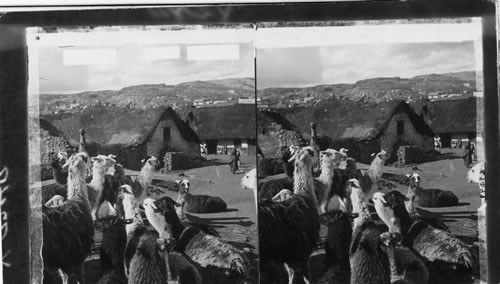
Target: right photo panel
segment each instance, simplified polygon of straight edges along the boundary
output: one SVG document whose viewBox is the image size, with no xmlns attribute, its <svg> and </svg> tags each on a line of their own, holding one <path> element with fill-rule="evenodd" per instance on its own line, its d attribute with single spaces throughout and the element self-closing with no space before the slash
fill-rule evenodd
<svg viewBox="0 0 500 284">
<path fill-rule="evenodd" d="M 480 18 L 457 19 L 295 23 L 264 23 L 258 25 L 256 35 L 257 141 L 257 188 L 260 270 L 260 283 L 486 283 L 486 271 L 483 120 L 482 30 Z"/>
</svg>

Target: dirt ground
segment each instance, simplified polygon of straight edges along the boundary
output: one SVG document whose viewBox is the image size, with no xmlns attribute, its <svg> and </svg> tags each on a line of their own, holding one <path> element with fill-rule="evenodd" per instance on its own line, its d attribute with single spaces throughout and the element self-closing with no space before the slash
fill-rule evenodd
<svg viewBox="0 0 500 284">
<path fill-rule="evenodd" d="M 460 157 L 462 149 L 442 149 L 440 159 L 435 161 L 420 164 L 410 165 L 401 168 L 397 168 L 388 166 L 384 167 L 384 173 L 390 173 L 398 175 L 404 175 L 408 173 L 416 172 L 421 176 L 421 188 L 433 188 L 453 191 L 459 198 L 459 206 L 438 208 L 421 208 L 443 221 L 449 228 L 452 233 L 477 250 L 478 234 L 478 217 L 477 210 L 480 206 L 479 189 L 477 184 L 467 182 L 466 177 L 468 170 Z M 312 271 L 316 270 L 315 281 L 318 284 L 329 283 L 321 272 L 322 251 L 316 251 L 311 260 Z M 472 279 L 463 282 L 451 281 L 443 281 L 438 283 L 456 284 L 457 283 L 479 283 L 479 275 L 475 275 Z M 392 182 L 398 187 L 394 188 L 405 194 L 407 193 L 407 186 Z M 358 164 L 358 168 L 368 168 L 368 165 Z M 322 235 L 326 233 L 324 228 L 322 228 Z M 416 167 L 418 170 L 411 170 Z"/>
<path fill-rule="evenodd" d="M 190 181 L 191 185 L 190 190 L 191 194 L 206 194 L 216 196 L 220 196 L 228 205 L 228 211 L 223 213 L 201 214 L 192 214 L 188 213 L 188 218 L 213 226 L 219 233 L 222 239 L 226 240 L 245 251 L 249 257 L 251 264 L 250 272 L 251 278 L 248 283 L 258 283 L 258 239 L 256 205 L 253 192 L 250 190 L 243 190 L 240 185 L 240 181 L 244 173 L 255 167 L 255 156 L 241 156 L 241 168 L 236 174 L 232 174 L 227 163 L 229 156 L 221 155 L 209 155 L 208 158 L 212 165 L 194 169 L 178 171 L 166 174 L 159 174 L 154 178 L 166 180 L 174 180 L 187 177 Z M 86 263 L 86 274 L 88 283 L 96 283 L 100 274 L 100 269 L 98 255 L 93 255 Z M 177 199 L 177 193 L 169 192 L 171 197 Z M 179 173 L 183 173 L 186 177 L 180 177 Z M 96 239 L 100 240 L 100 235 L 96 235 Z"/>
</svg>

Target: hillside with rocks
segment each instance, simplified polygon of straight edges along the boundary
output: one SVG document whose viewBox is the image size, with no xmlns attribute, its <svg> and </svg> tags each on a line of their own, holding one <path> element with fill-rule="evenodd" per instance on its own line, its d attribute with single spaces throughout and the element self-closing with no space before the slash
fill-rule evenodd
<svg viewBox="0 0 500 284">
<path fill-rule="evenodd" d="M 254 97 L 254 82 L 253 78 L 234 78 L 218 80 L 186 82 L 175 85 L 155 84 L 148 84 L 125 87 L 120 90 L 111 90 L 93 91 L 70 94 L 40 94 L 40 111 L 43 113 L 64 112 L 78 112 L 89 106 L 98 105 L 113 105 L 132 108 L 152 108 L 167 105 L 174 107 L 180 107 L 192 105 L 194 100 L 206 99 L 207 100 L 217 100 L 229 104 L 237 103 L 239 98 L 243 98 Z"/>
<path fill-rule="evenodd" d="M 258 96 L 264 101 L 272 105 L 277 103 L 288 104 L 314 102 L 335 97 L 336 98 L 344 98 L 359 101 L 386 101 L 396 99 L 403 99 L 411 101 L 423 99 L 433 94 L 453 94 L 465 97 L 472 96 L 476 88 L 476 79 L 475 72 L 471 71 L 452 73 L 423 75 L 410 78 L 391 77 L 383 78 L 375 78 L 357 81 L 355 84 L 340 84 L 322 85 L 300 88 L 269 88 L 258 90 Z M 304 100 L 308 97 L 314 98 Z"/>
</svg>

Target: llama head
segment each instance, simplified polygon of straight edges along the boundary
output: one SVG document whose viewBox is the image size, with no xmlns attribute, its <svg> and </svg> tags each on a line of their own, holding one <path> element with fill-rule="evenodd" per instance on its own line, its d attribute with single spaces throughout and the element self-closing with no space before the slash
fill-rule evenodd
<svg viewBox="0 0 500 284">
<path fill-rule="evenodd" d="M 421 179 L 418 173 L 414 173 L 410 174 L 407 174 L 406 176 L 409 180 L 409 184 L 411 188 L 418 188 L 420 184 Z"/>
<path fill-rule="evenodd" d="M 105 170 L 106 171 L 110 168 L 114 166 L 116 164 L 116 160 L 114 158 L 110 157 L 115 155 L 109 155 L 109 156 L 103 155 L 97 155 L 96 157 L 92 157 L 91 159 L 94 168 L 101 168 Z"/>
<path fill-rule="evenodd" d="M 379 235 L 381 244 L 382 244 L 386 247 L 394 247 L 401 242 L 402 236 L 401 238 L 401 234 L 392 232 L 385 232 Z"/>
<path fill-rule="evenodd" d="M 174 181 L 179 185 L 179 192 L 182 193 L 189 193 L 190 185 L 190 181 L 187 179 L 181 179 L 183 180 L 178 180 Z"/>
<path fill-rule="evenodd" d="M 141 162 L 143 166 L 143 168 L 147 166 L 152 168 L 155 170 L 156 170 L 160 167 L 161 163 L 160 162 L 156 157 L 152 156 L 147 156 L 146 158 L 141 160 Z"/>
<path fill-rule="evenodd" d="M 68 153 L 64 151 L 61 151 L 57 153 L 57 159 L 60 161 L 67 161 L 68 157 Z"/>
<path fill-rule="evenodd" d="M 327 160 L 335 166 L 337 167 L 339 166 L 341 162 L 346 160 L 347 156 L 345 153 L 345 152 L 334 150 L 336 149 L 327 149 L 324 151 L 320 151 L 321 160 L 325 159 Z M 342 149 L 346 150 L 343 148 L 342 148 Z"/>
<path fill-rule="evenodd" d="M 273 197 L 272 198 L 273 201 L 281 202 L 290 199 L 293 194 L 293 192 L 291 190 L 287 189 L 283 189 Z"/>
<path fill-rule="evenodd" d="M 74 174 L 80 172 L 84 174 L 85 174 L 86 165 L 88 161 L 89 158 L 88 158 L 87 154 L 83 153 L 77 153 L 72 155 L 66 162 L 62 167 L 63 168 L 64 168 L 68 167 L 68 171 Z"/>
<path fill-rule="evenodd" d="M 477 183 L 479 184 L 481 179 L 481 175 L 482 175 L 484 179 L 485 168 L 485 164 L 484 162 L 480 162 L 472 167 L 468 172 L 467 175 L 467 181 L 470 183 Z"/>
<path fill-rule="evenodd" d="M 297 170 L 297 168 L 301 166 L 304 167 L 305 165 L 306 169 L 308 167 L 312 169 L 312 162 L 311 157 L 315 156 L 314 155 L 314 149 L 310 146 L 306 146 L 308 147 L 303 147 L 296 150 L 294 154 L 289 160 L 289 162 L 295 161 L 295 170 Z"/>
<path fill-rule="evenodd" d="M 400 233 L 401 231 L 400 220 L 396 216 L 394 211 L 393 204 L 387 201 L 384 194 L 380 192 L 376 192 L 372 198 L 376 212 L 380 219 L 386 224 L 389 229 L 389 232 L 396 232 Z"/>
<path fill-rule="evenodd" d="M 381 152 L 370 154 L 374 157 L 374 161 L 377 157 L 378 158 L 381 160 L 385 162 L 389 157 L 388 153 L 384 150 L 379 151 Z"/>
<path fill-rule="evenodd" d="M 359 180 L 355 179 L 351 179 L 346 182 L 345 190 L 348 197 L 353 208 L 352 207 L 352 212 L 355 213 L 361 214 L 361 211 L 364 206 L 363 204 L 367 204 L 369 200 L 369 196 L 363 192 L 362 188 L 361 188 Z"/>
<path fill-rule="evenodd" d="M 176 211 L 176 207 L 181 207 L 181 205 L 169 197 L 166 196 L 156 201 L 150 198 L 146 198 L 143 203 L 146 215 L 148 220 L 155 229 L 157 230 L 161 237 L 168 240 L 173 238 L 172 231 L 172 224 L 179 222 L 179 218 Z"/>
<path fill-rule="evenodd" d="M 249 189 L 256 190 L 257 188 L 257 169 L 255 168 L 251 170 L 244 175 L 241 180 L 241 187 L 244 189 Z"/>
</svg>

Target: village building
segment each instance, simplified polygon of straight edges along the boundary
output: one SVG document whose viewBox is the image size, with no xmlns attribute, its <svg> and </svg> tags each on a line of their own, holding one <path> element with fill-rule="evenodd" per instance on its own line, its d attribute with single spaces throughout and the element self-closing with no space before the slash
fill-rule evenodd
<svg viewBox="0 0 500 284">
<path fill-rule="evenodd" d="M 81 113 L 56 115 L 47 117 L 48 121 L 65 136 L 69 138 L 72 145 L 77 145 L 79 138 L 79 129 L 85 129 L 87 142 L 91 144 L 96 143 L 98 147 L 97 152 L 101 154 L 117 154 L 117 161 L 121 163 L 127 168 L 137 170 L 141 168 L 141 160 L 148 156 L 154 156 L 162 160 L 166 152 L 181 152 L 190 157 L 200 157 L 200 140 L 194 131 L 184 122 L 180 118 L 175 111 L 167 107 L 161 107 L 146 109 L 126 109 L 115 107 L 96 106 L 88 108 Z M 88 153 L 94 155 L 98 153 Z"/>
<path fill-rule="evenodd" d="M 471 97 L 464 99 L 444 100 L 440 100 L 429 102 L 421 102 L 413 107 L 417 112 L 429 125 L 438 138 L 440 136 L 442 148 L 454 148 L 464 146 L 470 141 L 475 142 L 477 134 L 477 110 L 476 106 L 477 102 L 475 97 Z"/>
<path fill-rule="evenodd" d="M 195 130 L 198 136 L 202 140 L 202 144 L 206 144 L 208 154 L 229 154 L 235 149 L 240 149 L 243 155 L 256 155 L 256 134 L 255 105 L 247 104 L 236 104 L 228 106 L 196 108 L 187 113 L 186 118 L 191 128 Z"/>
<path fill-rule="evenodd" d="M 306 140 L 310 140 L 310 123 L 314 122 L 317 126 L 317 136 L 323 140 L 329 140 L 328 143 L 323 143 L 335 149 L 348 148 L 350 156 L 363 163 L 370 163 L 372 159 L 371 153 L 376 153 L 383 149 L 389 154 L 392 161 L 397 160 L 397 153 L 400 146 L 413 146 L 423 153 L 434 150 L 433 141 L 434 133 L 424 120 L 416 114 L 406 102 L 401 100 L 395 100 L 376 103 L 370 102 L 358 102 L 351 100 L 343 100 L 333 99 L 318 103 L 315 107 L 299 108 L 281 111 L 282 115 L 294 125 L 298 127 Z"/>
</svg>

